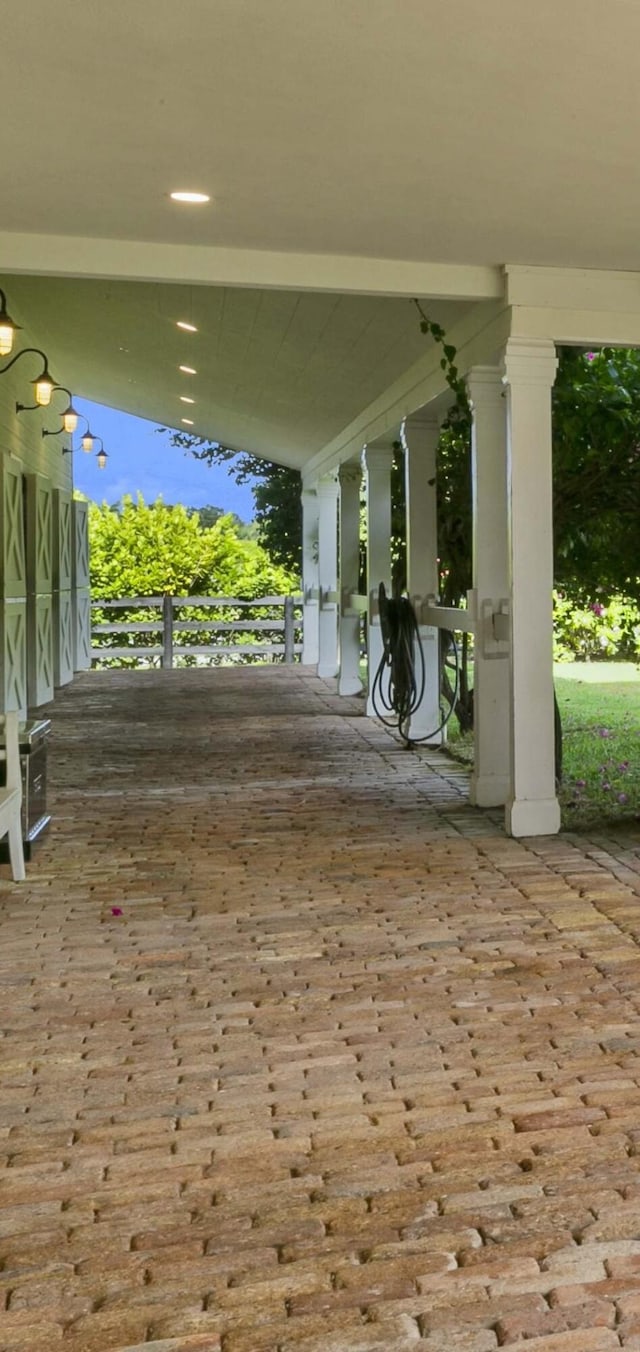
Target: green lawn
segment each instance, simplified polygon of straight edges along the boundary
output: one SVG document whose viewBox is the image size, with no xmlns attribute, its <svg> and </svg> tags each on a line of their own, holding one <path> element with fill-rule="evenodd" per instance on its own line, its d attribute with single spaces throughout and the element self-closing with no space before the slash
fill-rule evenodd
<svg viewBox="0 0 640 1352">
<path fill-rule="evenodd" d="M 640 666 L 618 662 L 556 664 L 554 668 L 555 687 L 563 726 L 563 780 L 559 794 L 564 829 L 582 829 L 601 824 L 640 821 Z M 470 767 L 473 763 L 473 734 L 461 736 L 454 715 L 448 726 L 448 738 L 451 754 Z M 363 666 L 363 679 L 366 683 L 366 666 Z"/>
<path fill-rule="evenodd" d="M 564 829 L 589 828 L 597 824 L 636 821 L 640 818 L 640 668 L 630 663 L 597 663 L 557 664 L 554 669 L 555 686 L 563 727 L 563 780 L 559 795 Z M 460 736 L 455 719 L 449 725 L 450 748 L 454 756 L 470 766 L 473 761 L 473 735 Z"/>
<path fill-rule="evenodd" d="M 556 692 L 562 718 L 564 755 L 563 782 L 560 796 L 564 827 L 591 826 L 599 822 L 638 820 L 640 813 L 640 668 L 626 663 L 559 664 L 555 669 Z"/>
</svg>

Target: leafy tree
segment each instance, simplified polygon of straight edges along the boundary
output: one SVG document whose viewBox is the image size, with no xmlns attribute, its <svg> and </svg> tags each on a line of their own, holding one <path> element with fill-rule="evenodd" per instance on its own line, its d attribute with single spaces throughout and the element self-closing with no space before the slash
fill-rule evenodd
<svg viewBox="0 0 640 1352">
<path fill-rule="evenodd" d="M 248 452 L 239 451 L 216 441 L 169 429 L 161 429 L 169 434 L 172 444 L 183 448 L 195 458 L 207 463 L 225 465 L 228 472 L 239 485 L 251 483 L 255 505 L 255 519 L 259 542 L 277 564 L 300 575 L 302 539 L 301 475 L 298 471 L 261 458 Z"/>
<path fill-rule="evenodd" d="M 233 514 L 219 515 L 213 525 L 203 528 L 198 513 L 179 505 L 166 505 L 160 499 L 148 505 L 140 494 L 136 500 L 126 496 L 116 511 L 107 504 L 89 504 L 89 523 L 92 590 L 96 598 L 112 598 L 141 595 L 234 595 L 249 599 L 267 594 L 281 594 L 291 591 L 295 583 L 289 572 L 273 562 L 256 540 L 240 538 Z"/>
<path fill-rule="evenodd" d="M 196 516 L 190 516 L 185 507 L 165 505 L 161 500 L 147 505 L 140 493 L 136 501 L 126 496 L 116 510 L 106 504 L 91 503 L 89 509 L 89 531 L 92 591 L 96 598 L 112 598 L 141 595 L 186 595 L 193 590 L 198 592 L 207 575 L 206 539 Z"/>
<path fill-rule="evenodd" d="M 578 591 L 584 598 L 622 593 L 640 600 L 640 551 L 638 547 L 638 513 L 640 506 L 640 353 L 634 349 L 605 349 L 589 353 L 573 348 L 562 348 L 553 396 L 555 581 Z"/>
</svg>

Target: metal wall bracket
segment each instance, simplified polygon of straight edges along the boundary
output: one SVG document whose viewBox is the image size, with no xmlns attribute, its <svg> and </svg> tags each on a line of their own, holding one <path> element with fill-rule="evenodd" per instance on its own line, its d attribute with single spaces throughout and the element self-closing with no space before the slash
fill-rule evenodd
<svg viewBox="0 0 640 1352">
<path fill-rule="evenodd" d="M 355 618 L 367 612 L 367 599 L 366 595 L 350 592 L 349 588 L 346 587 L 342 589 L 342 616 L 345 618 Z"/>
<path fill-rule="evenodd" d="M 509 598 L 502 598 L 496 603 L 490 598 L 485 598 L 481 603 L 480 612 L 479 635 L 481 646 L 482 656 L 486 659 L 496 659 L 508 657 L 510 652 L 510 605 Z"/>
<path fill-rule="evenodd" d="M 324 588 L 320 588 L 319 602 L 321 610 L 336 610 L 339 602 L 339 592 Z"/>
</svg>

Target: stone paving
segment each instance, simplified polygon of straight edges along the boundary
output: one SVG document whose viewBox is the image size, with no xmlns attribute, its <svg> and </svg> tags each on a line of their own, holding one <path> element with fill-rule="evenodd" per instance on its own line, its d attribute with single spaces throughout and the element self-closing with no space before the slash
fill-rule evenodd
<svg viewBox="0 0 640 1352">
<path fill-rule="evenodd" d="M 18 887 L 0 867 L 1 986 L 0 1217 L 0 1352 L 438 1352 L 487 1352 L 526 1343 L 527 1352 L 599 1352 L 640 1347 L 640 840 L 559 838 L 518 842 L 505 838 L 497 817 L 467 807 L 465 774 L 437 752 L 405 752 L 352 701 L 301 669 L 88 673 L 56 698 L 50 758 L 54 823 Z"/>
</svg>

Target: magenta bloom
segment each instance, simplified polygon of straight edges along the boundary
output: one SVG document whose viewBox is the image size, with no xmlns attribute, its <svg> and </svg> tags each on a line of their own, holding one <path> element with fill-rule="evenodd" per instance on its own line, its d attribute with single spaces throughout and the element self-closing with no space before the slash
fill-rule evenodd
<svg viewBox="0 0 640 1352">
<path fill-rule="evenodd" d="M 121 908 L 117 906 L 111 907 L 111 914 L 114 916 L 120 916 L 124 913 Z"/>
<path fill-rule="evenodd" d="M 604 613 L 604 606 L 600 603 L 593 603 L 590 607 L 592 611 L 597 617 L 601 617 Z"/>
</svg>

